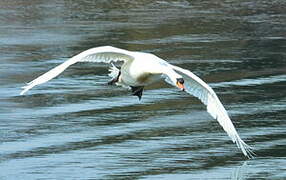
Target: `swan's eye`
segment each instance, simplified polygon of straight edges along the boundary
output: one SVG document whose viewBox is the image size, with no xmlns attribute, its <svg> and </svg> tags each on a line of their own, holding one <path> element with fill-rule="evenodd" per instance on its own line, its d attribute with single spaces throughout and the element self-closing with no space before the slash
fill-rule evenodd
<svg viewBox="0 0 286 180">
<path fill-rule="evenodd" d="M 177 78 L 177 83 L 184 84 L 184 79 L 182 78 Z"/>
</svg>

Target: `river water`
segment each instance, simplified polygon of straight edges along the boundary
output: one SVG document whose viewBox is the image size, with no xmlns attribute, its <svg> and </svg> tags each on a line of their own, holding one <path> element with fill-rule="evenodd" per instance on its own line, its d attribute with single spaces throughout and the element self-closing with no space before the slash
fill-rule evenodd
<svg viewBox="0 0 286 180">
<path fill-rule="evenodd" d="M 23 1 L 9 0 L 1 0 L 0 5 L 0 86 L 0 179 L 135 179 L 286 179 L 286 22 L 285 0 L 230 0 L 226 1 L 170 0 L 153 1 L 149 0 L 134 1 L 120 0 L 55 0 L 45 1 L 27 0 Z M 232 142 L 217 122 L 208 115 L 203 105 L 196 99 L 163 83 L 146 90 L 141 101 L 127 90 L 120 87 L 110 87 L 105 84 L 109 80 L 107 66 L 102 64 L 81 63 L 71 67 L 57 78 L 45 84 L 35 87 L 24 96 L 20 96 L 21 86 L 76 54 L 89 48 L 102 45 L 110 45 L 126 49 L 153 53 L 171 63 L 191 70 L 212 86 L 227 109 L 242 139 L 254 148 L 256 155 L 254 159 L 248 160 Z"/>
</svg>

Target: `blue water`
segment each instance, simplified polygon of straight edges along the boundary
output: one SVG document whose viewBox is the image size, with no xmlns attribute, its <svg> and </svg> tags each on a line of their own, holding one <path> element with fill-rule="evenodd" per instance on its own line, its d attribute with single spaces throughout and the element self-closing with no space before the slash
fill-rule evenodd
<svg viewBox="0 0 286 180">
<path fill-rule="evenodd" d="M 75 1 L 60 0 L 44 1 L 27 0 L 22 2 L 13 0 L 0 2 L 0 50 L 1 54 L 0 81 L 0 179 L 149 179 L 286 179 L 286 109 L 286 67 L 285 4 L 284 0 L 270 1 L 247 0 L 233 1 L 188 1 L 184 0 L 170 1 L 100 1 L 87 0 Z M 57 78 L 45 84 L 35 87 L 24 96 L 20 96 L 21 87 L 30 81 L 76 54 L 89 48 L 103 45 L 110 45 L 126 49 L 153 53 L 171 63 L 191 70 L 212 86 L 225 106 L 242 139 L 255 149 L 256 157 L 249 161 L 232 142 L 217 122 L 208 115 L 203 105 L 196 99 L 163 83 L 148 88 L 144 93 L 141 102 L 126 89 L 105 85 L 109 80 L 108 67 L 102 64 L 80 63 L 69 68 Z"/>
</svg>

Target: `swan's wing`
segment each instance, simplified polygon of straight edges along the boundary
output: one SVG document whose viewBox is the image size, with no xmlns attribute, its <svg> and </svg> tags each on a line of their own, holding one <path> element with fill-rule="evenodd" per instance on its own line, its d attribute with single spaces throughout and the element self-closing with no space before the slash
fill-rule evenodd
<svg viewBox="0 0 286 180">
<path fill-rule="evenodd" d="M 249 158 L 253 157 L 253 152 L 251 151 L 251 147 L 246 144 L 239 136 L 224 107 L 217 96 L 213 89 L 197 76 L 188 70 L 172 65 L 171 65 L 174 70 L 180 73 L 183 77 L 185 81 L 185 84 L 184 82 L 186 92 L 196 97 L 202 101 L 207 107 L 207 110 L 213 118 L 215 118 L 227 133 L 234 143 L 236 143 L 238 147 L 242 150 L 243 154 Z"/>
<path fill-rule="evenodd" d="M 101 47 L 100 47 L 89 49 L 73 57 L 61 64 L 35 79 L 27 84 L 26 86 L 22 87 L 23 89 L 20 94 L 22 95 L 30 89 L 37 85 L 44 83 L 52 79 L 57 76 L 61 73 L 67 68 L 71 65 L 76 63 L 79 62 L 94 62 L 101 63 L 99 62 L 108 63 L 119 61 L 130 61 L 134 59 L 133 52 L 113 47 L 109 46 L 103 46 Z"/>
</svg>

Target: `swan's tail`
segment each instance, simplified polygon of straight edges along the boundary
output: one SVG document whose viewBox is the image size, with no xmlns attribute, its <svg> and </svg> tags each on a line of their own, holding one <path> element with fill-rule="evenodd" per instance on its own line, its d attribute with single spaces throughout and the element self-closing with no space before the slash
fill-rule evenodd
<svg viewBox="0 0 286 180">
<path fill-rule="evenodd" d="M 110 64 L 112 65 L 109 69 L 109 74 L 108 75 L 113 79 L 117 78 L 120 72 L 120 70 L 112 63 Z"/>
<path fill-rule="evenodd" d="M 122 82 L 120 78 L 121 77 L 117 77 L 120 75 L 120 69 L 119 69 L 112 63 L 110 64 L 112 65 L 109 69 L 109 73 L 108 75 L 112 78 L 110 82 L 112 82 L 112 84 L 115 83 L 115 85 L 120 86 L 125 88 L 129 88 L 129 86 Z M 116 80 L 115 81 L 115 82 L 112 81 Z"/>
</svg>

